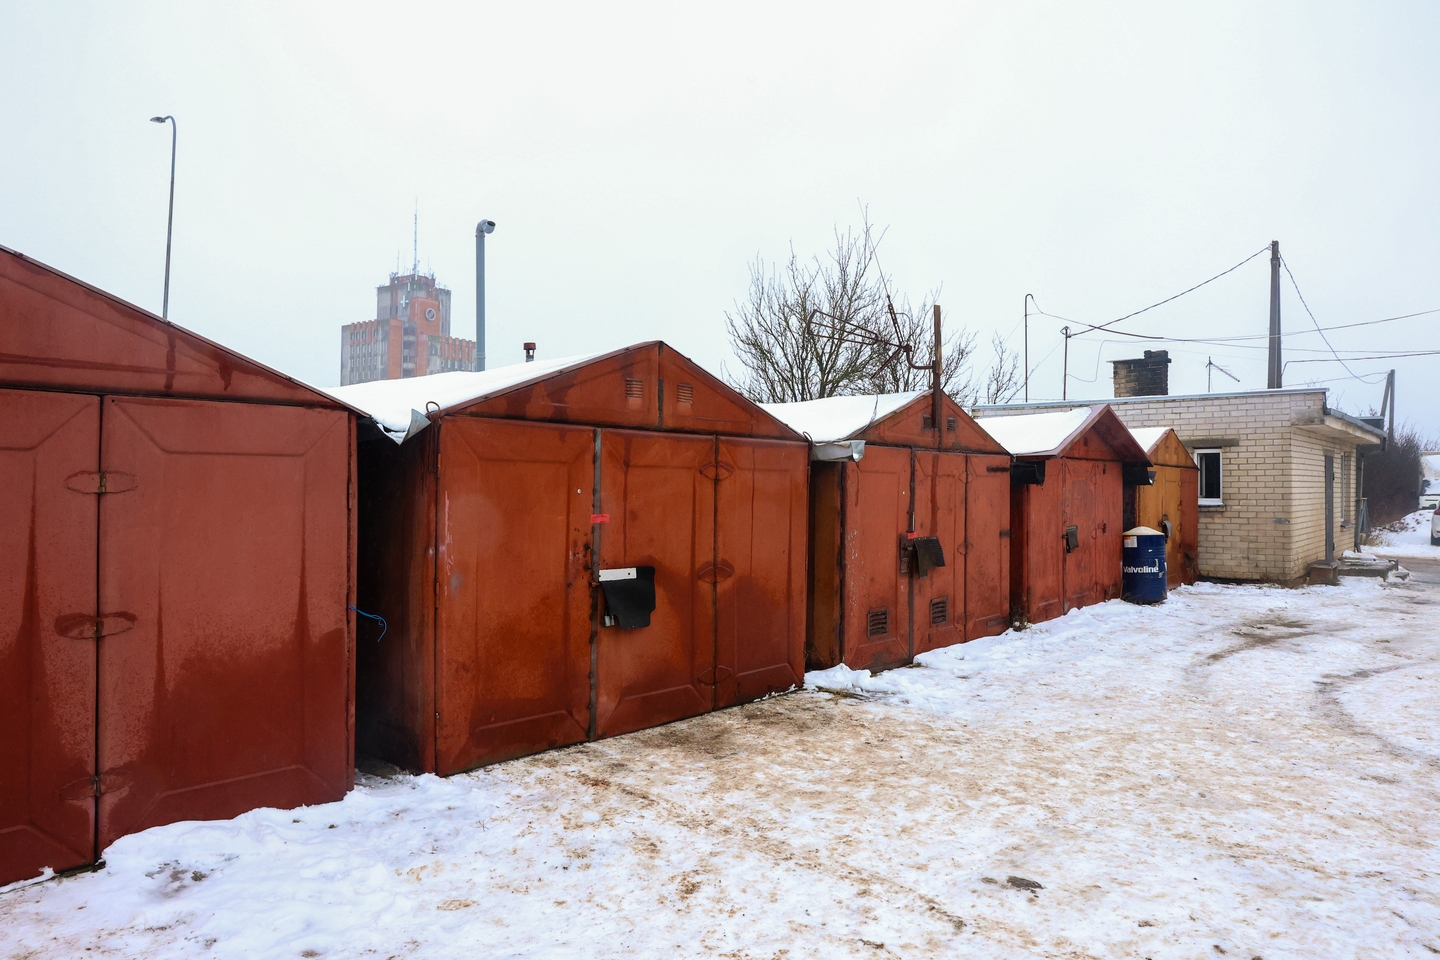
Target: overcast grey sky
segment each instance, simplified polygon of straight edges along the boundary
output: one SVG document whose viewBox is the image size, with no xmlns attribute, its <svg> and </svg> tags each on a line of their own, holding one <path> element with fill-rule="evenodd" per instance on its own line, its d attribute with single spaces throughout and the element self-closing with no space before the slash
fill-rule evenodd
<svg viewBox="0 0 1440 960">
<path fill-rule="evenodd" d="M 454 290 L 454 333 L 473 336 L 473 226 L 484 215 L 500 224 L 487 245 L 490 365 L 519 361 L 524 339 L 551 357 L 660 337 L 713 369 L 731 363 L 722 315 L 745 292 L 750 261 L 823 251 L 835 226 L 857 225 L 862 202 L 886 234 L 879 255 L 899 286 L 915 295 L 940 285 L 949 323 L 1019 339 L 1023 295 L 1033 293 L 1044 310 L 1084 323 L 1105 322 L 1182 290 L 1277 240 L 1316 318 L 1327 327 L 1440 307 L 1440 4 L 1429 2 L 774 4 L 364 4 L 0 3 L 5 148 L 0 151 L 0 242 L 158 312 L 162 290 L 170 132 L 145 121 L 156 112 L 176 115 L 180 133 L 171 319 L 314 383 L 338 383 L 339 325 L 374 316 L 374 287 L 411 254 L 411 213 L 418 200 L 420 262 Z M 1193 338 L 1265 333 L 1269 270 L 1263 256 L 1201 291 L 1119 326 L 1138 333 Z M 1172 344 L 1172 392 L 1203 392 L 1208 355 L 1256 389 L 1265 385 L 1263 340 L 1221 345 Z M 1350 361 L 1360 376 L 1399 369 L 1400 414 L 1440 436 L 1440 357 Z M 1330 333 L 1338 351 L 1440 350 L 1440 314 Z M 1070 397 L 1109 397 L 1109 359 L 1140 354 L 1146 343 L 1072 340 Z M 1331 380 L 1332 402 L 1352 412 L 1379 405 L 1381 390 L 1330 362 L 1290 365 L 1286 385 Z M 1032 399 L 1060 396 L 1059 320 L 1031 318 Z M 1287 359 L 1319 359 L 1329 354 L 1287 281 L 1284 304 Z"/>
</svg>

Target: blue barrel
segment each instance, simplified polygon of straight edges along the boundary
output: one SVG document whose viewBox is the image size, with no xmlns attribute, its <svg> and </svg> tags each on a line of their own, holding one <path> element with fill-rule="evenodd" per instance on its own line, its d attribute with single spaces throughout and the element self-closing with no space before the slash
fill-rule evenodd
<svg viewBox="0 0 1440 960">
<path fill-rule="evenodd" d="M 1167 596 L 1166 534 L 1148 527 L 1136 527 L 1124 532 L 1122 552 L 1123 576 L 1122 596 L 1125 601 L 1140 604 L 1154 604 L 1164 602 Z"/>
</svg>

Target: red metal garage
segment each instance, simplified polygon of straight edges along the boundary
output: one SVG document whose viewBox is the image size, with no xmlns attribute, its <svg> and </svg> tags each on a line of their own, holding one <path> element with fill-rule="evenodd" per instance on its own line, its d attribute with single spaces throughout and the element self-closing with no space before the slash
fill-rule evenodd
<svg viewBox="0 0 1440 960">
<path fill-rule="evenodd" d="M 6 248 L 0 252 L 0 540 L 0 883 L 89 863 L 118 836 L 177 820 L 230 817 L 258 806 L 292 806 L 340 799 L 353 783 L 352 601 L 354 417 L 340 402 Z"/>
<path fill-rule="evenodd" d="M 1059 412 L 981 418 L 977 423 L 1016 457 L 1011 492 L 1011 605 L 1014 618 L 1036 624 L 1059 616 L 1069 610 L 1121 596 L 1121 562 L 1125 485 L 1147 483 L 1148 457 L 1108 404 Z"/>
<path fill-rule="evenodd" d="M 372 413 L 386 433 L 361 441 L 360 607 L 388 619 L 386 641 L 358 647 L 359 750 L 411 769 L 448 774 L 541 750 L 665 723 L 790 688 L 803 680 L 807 445 L 796 434 L 669 347 L 655 341 L 598 356 L 341 388 L 337 393 Z M 624 602 L 639 594 L 654 598 L 646 626 L 625 622 Z"/>
<path fill-rule="evenodd" d="M 1009 625 L 1009 454 L 948 397 L 943 397 L 944 438 L 934 429 L 933 394 L 925 391 L 874 396 L 836 397 L 799 403 L 766 405 L 766 409 L 812 440 L 810 589 L 806 655 L 809 669 L 823 669 L 841 663 L 855 669 L 879 670 L 907 663 L 918 653 L 1003 631 Z"/>
</svg>

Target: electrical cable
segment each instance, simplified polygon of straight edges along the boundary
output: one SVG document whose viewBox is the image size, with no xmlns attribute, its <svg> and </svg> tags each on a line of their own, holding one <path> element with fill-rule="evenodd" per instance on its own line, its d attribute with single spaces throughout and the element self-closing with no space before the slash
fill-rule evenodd
<svg viewBox="0 0 1440 960">
<path fill-rule="evenodd" d="M 1322 330 L 1304 298 L 1292 273 L 1285 259 L 1281 256 L 1280 261 L 1287 274 L 1297 295 L 1310 318 L 1316 330 L 1331 352 L 1351 376 L 1355 376 L 1354 371 L 1349 368 L 1336 352 Z"/>
<path fill-rule="evenodd" d="M 381 641 L 387 631 L 388 627 L 384 618 L 378 615 L 365 612 L 352 605 L 348 605 L 348 609 L 362 616 L 379 621 L 381 628 L 381 632 L 379 637 L 377 637 L 377 643 Z"/>
<path fill-rule="evenodd" d="M 1089 325 L 1082 333 L 1105 329 L 1122 321 L 1144 313 L 1170 302 L 1198 289 L 1234 271 L 1270 249 L 1268 244 L 1258 251 L 1228 269 L 1170 297 L 1111 321 L 1097 325 Z"/>
</svg>

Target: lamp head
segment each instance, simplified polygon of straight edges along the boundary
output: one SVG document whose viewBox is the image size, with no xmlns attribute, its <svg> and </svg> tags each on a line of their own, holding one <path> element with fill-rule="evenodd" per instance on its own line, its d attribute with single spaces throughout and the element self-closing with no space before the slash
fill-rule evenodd
<svg viewBox="0 0 1440 960">
<path fill-rule="evenodd" d="M 150 122 L 163 124 L 167 118 L 159 116 L 154 117 L 150 118 Z"/>
</svg>

